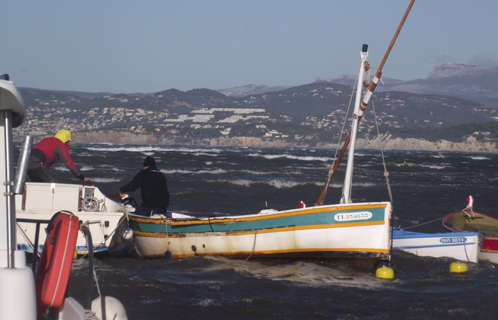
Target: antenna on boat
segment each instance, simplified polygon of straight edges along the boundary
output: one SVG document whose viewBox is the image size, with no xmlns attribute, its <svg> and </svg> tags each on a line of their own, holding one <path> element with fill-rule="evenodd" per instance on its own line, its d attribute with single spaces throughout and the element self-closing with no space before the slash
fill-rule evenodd
<svg viewBox="0 0 498 320">
<path fill-rule="evenodd" d="M 355 112 L 353 116 L 358 124 L 363 115 L 366 108 L 381 77 L 382 73 L 382 69 L 387 59 L 398 36 L 415 1 L 416 0 L 411 0 L 411 1 L 394 35 L 392 40 L 376 73 L 369 87 L 368 91 L 365 95 L 362 102 L 359 106 L 358 113 Z M 315 205 L 323 205 L 324 198 L 327 190 L 332 178 L 336 171 L 340 161 L 351 140 L 351 131 L 350 131 L 345 141 L 341 150 L 340 154 L 334 164 L 333 168 L 329 172 L 329 176 L 321 193 Z M 368 48 L 367 44 L 363 46 L 362 50 Z M 340 201 L 343 202 L 344 199 Z"/>
<path fill-rule="evenodd" d="M 26 175 L 28 168 L 28 164 L 31 152 L 33 141 L 33 137 L 27 134 L 24 138 L 21 150 L 18 161 L 17 167 L 17 171 L 14 183 L 14 187 L 13 190 L 15 194 L 21 194 L 24 192 L 24 188 L 26 179 Z"/>
</svg>

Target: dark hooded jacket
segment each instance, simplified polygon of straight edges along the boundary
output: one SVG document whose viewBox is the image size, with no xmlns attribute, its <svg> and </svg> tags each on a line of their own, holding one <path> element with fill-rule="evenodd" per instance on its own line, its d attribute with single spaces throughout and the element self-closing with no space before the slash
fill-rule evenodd
<svg viewBox="0 0 498 320">
<path fill-rule="evenodd" d="M 132 181 L 119 189 L 121 193 L 133 192 L 141 187 L 142 206 L 149 208 L 159 208 L 166 209 L 169 204 L 169 195 L 166 177 L 158 170 L 156 166 L 149 166 L 149 167 L 138 172 Z"/>
</svg>

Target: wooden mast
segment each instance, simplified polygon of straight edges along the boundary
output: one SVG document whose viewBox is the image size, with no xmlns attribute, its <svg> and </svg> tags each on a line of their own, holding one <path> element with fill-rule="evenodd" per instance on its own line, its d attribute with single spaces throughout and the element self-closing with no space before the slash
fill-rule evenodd
<svg viewBox="0 0 498 320">
<path fill-rule="evenodd" d="M 358 114 L 354 114 L 353 117 L 357 117 L 359 121 L 363 115 L 366 108 L 380 79 L 382 75 L 382 69 L 406 20 L 407 17 L 415 1 L 416 0 L 411 0 L 411 1 L 397 29 L 380 65 L 378 69 L 360 106 Z M 343 146 L 339 157 L 338 157 L 334 166 L 330 173 L 326 183 L 315 205 L 323 205 L 324 198 L 327 190 L 332 178 L 336 171 L 339 163 L 348 146 L 350 141 L 351 131 L 350 131 L 346 140 Z M 357 80 L 361 81 L 362 79 Z"/>
</svg>

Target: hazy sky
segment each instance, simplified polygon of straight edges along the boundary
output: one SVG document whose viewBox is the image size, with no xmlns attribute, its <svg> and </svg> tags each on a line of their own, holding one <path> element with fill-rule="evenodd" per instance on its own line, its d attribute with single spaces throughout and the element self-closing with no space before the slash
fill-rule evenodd
<svg viewBox="0 0 498 320">
<path fill-rule="evenodd" d="M 2 35 L 0 39 L 0 74 L 9 73 L 16 86 L 56 90 L 70 90 L 91 92 L 106 91 L 115 93 L 154 92 L 175 88 L 184 91 L 196 88 L 222 89 L 249 84 L 284 85 L 299 85 L 312 82 L 317 78 L 335 78 L 342 74 L 356 74 L 362 43 L 368 44 L 370 65 L 378 67 L 410 0 L 300 0 L 240 0 L 114 1 L 110 0 L 90 1 L 2 1 L 0 12 Z M 383 70 L 383 77 L 407 80 L 426 77 L 436 65 L 447 62 L 498 66 L 498 0 L 417 0 Z"/>
</svg>

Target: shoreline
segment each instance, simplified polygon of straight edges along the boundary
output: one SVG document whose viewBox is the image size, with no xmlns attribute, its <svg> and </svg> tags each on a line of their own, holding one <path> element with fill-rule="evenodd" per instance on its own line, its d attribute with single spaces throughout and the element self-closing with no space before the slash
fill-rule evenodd
<svg viewBox="0 0 498 320">
<path fill-rule="evenodd" d="M 73 143 L 104 143 L 127 144 L 166 145 L 179 145 L 213 147 L 248 147 L 271 148 L 304 148 L 329 149 L 336 148 L 337 143 L 319 143 L 311 146 L 304 141 L 294 142 L 290 142 L 280 139 L 273 139 L 253 137 L 223 137 L 207 139 L 198 138 L 196 139 L 181 138 L 177 137 L 169 138 L 159 136 L 151 134 L 140 134 L 121 131 L 112 131 L 73 132 Z M 475 137 L 469 137 L 463 142 L 453 142 L 445 140 L 441 140 L 434 142 L 421 139 L 409 138 L 405 139 L 397 138 L 393 138 L 389 135 L 382 135 L 373 139 L 357 139 L 356 149 L 368 149 L 379 150 L 381 146 L 385 150 L 414 151 L 443 151 L 466 152 L 493 153 L 498 153 L 498 148 L 496 142 L 482 141 L 477 141 Z M 15 136 L 14 141 L 22 141 L 22 137 Z"/>
</svg>

